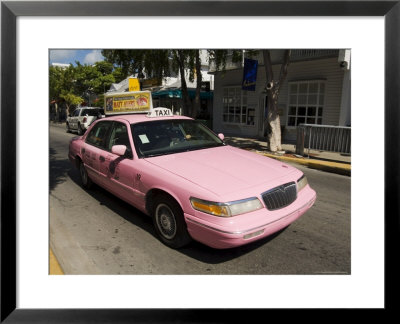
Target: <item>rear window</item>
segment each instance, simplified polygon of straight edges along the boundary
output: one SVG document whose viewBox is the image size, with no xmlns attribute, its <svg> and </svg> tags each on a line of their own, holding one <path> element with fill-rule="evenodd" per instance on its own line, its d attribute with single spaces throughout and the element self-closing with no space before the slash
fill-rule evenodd
<svg viewBox="0 0 400 324">
<path fill-rule="evenodd" d="M 100 112 L 100 114 L 104 115 L 104 109 L 100 109 L 101 108 L 97 109 L 85 109 L 82 113 L 83 117 L 84 115 L 93 116 L 97 116 Z"/>
</svg>

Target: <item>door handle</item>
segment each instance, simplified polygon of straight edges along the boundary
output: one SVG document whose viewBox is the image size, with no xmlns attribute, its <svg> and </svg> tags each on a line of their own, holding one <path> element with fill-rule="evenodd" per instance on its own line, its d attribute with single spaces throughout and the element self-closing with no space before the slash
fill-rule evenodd
<svg viewBox="0 0 400 324">
<path fill-rule="evenodd" d="M 103 162 L 105 161 L 105 158 L 102 156 L 100 156 L 99 159 L 102 163 Z"/>
</svg>

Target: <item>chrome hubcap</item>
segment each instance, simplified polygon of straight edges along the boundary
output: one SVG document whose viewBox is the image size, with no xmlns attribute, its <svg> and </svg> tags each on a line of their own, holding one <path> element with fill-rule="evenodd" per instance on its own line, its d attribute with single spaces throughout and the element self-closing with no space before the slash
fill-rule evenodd
<svg viewBox="0 0 400 324">
<path fill-rule="evenodd" d="M 176 232 L 176 223 L 174 215 L 171 209 L 165 204 L 159 204 L 156 209 L 156 214 L 155 212 L 156 219 L 156 223 L 159 230 L 164 237 L 168 239 L 171 239 L 175 236 Z"/>
</svg>

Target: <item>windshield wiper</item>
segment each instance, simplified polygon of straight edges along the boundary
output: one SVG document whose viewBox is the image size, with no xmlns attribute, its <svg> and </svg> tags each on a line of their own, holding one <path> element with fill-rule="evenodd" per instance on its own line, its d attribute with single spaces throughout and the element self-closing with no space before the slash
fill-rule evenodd
<svg viewBox="0 0 400 324">
<path fill-rule="evenodd" d="M 156 153 L 152 154 L 142 156 L 145 158 L 152 157 L 154 157 L 168 154 L 170 153 Z"/>
<path fill-rule="evenodd" d="M 173 151 L 164 152 L 160 153 L 144 154 L 143 153 L 143 158 L 154 157 L 163 155 L 167 155 L 181 153 L 192 151 L 205 149 L 217 147 L 222 146 L 224 146 L 224 144 L 220 143 L 222 144 L 215 143 L 217 144 L 211 144 L 203 146 L 195 147 L 186 147 L 177 149 Z"/>
</svg>

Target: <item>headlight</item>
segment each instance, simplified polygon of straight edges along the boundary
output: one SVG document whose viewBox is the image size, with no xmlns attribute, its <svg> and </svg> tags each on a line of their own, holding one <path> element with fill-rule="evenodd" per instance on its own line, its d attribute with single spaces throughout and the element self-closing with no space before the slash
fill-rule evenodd
<svg viewBox="0 0 400 324">
<path fill-rule="evenodd" d="M 298 192 L 304 188 L 308 183 L 306 176 L 303 173 L 303 176 L 297 180 L 297 192 Z"/>
<path fill-rule="evenodd" d="M 200 211 L 213 215 L 223 217 L 229 217 L 254 211 L 263 208 L 263 206 L 259 200 L 259 199 L 255 197 L 226 203 L 222 203 L 207 201 L 191 197 L 190 200 L 193 208 Z"/>
</svg>

